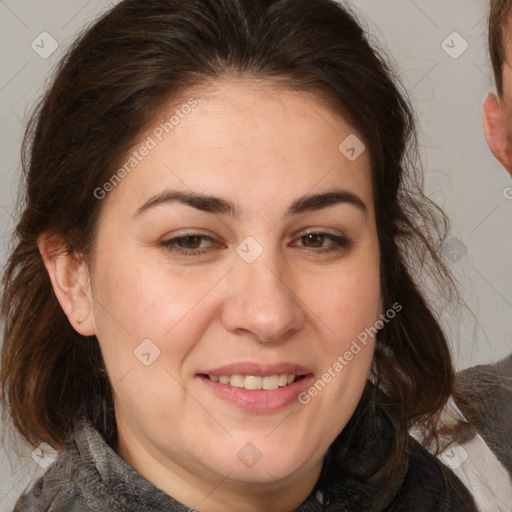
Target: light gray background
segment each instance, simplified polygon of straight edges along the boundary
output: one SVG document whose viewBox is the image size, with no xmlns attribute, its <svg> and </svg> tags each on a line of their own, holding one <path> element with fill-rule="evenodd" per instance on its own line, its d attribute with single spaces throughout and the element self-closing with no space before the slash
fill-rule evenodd
<svg viewBox="0 0 512 512">
<path fill-rule="evenodd" d="M 481 128 L 481 105 L 486 93 L 493 89 L 490 64 L 486 51 L 486 28 L 487 0 L 351 0 L 350 4 L 365 19 L 375 42 L 392 56 L 397 71 L 409 92 L 419 121 L 420 140 L 428 194 L 444 208 L 452 221 L 451 241 L 448 247 L 454 271 L 461 283 L 462 295 L 471 309 L 446 310 L 442 322 L 450 336 L 457 369 L 498 360 L 511 352 L 512 314 L 512 200 L 505 198 L 504 191 L 512 182 L 488 150 Z M 114 3 L 98 0 L 0 0 L 0 107 L 2 123 L 0 129 L 0 235 L 0 260 L 5 263 L 10 233 L 14 226 L 15 202 L 20 165 L 20 145 L 24 127 L 34 102 L 40 95 L 63 51 L 81 28 Z M 25 485 L 44 471 L 30 458 L 31 448 L 21 446 L 21 454 L 17 455 L 6 439 L 4 450 L 0 450 L 0 512 L 11 511 L 15 500 Z M 40 41 L 41 32 L 48 32 L 60 45 L 48 59 L 41 58 L 31 47 L 32 41 Z M 464 40 L 470 47 L 457 58 L 447 55 L 441 44 L 455 31 L 460 35 L 447 40 L 453 52 L 463 48 Z"/>
</svg>

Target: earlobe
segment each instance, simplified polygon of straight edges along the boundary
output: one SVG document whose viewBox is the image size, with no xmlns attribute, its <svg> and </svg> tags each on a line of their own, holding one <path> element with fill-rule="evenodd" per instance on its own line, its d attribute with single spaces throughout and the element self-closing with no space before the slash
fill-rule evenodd
<svg viewBox="0 0 512 512">
<path fill-rule="evenodd" d="M 90 278 L 86 263 L 81 255 L 72 254 L 65 250 L 65 246 L 62 240 L 57 236 L 44 234 L 38 238 L 38 247 L 51 280 L 54 292 L 64 312 L 75 330 L 85 336 L 95 335 L 95 329 L 92 311 L 92 298 L 90 286 Z"/>
<path fill-rule="evenodd" d="M 495 94 L 489 94 L 486 98 L 483 105 L 483 127 L 486 140 L 491 151 L 498 161 L 500 161 L 509 173 L 512 173 L 512 152 L 511 143 L 507 128 L 507 122 L 501 108 L 499 100 Z"/>
</svg>

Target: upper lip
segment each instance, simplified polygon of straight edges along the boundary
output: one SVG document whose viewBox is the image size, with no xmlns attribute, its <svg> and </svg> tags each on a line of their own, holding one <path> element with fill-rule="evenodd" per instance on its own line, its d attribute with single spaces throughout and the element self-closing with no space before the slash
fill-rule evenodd
<svg viewBox="0 0 512 512">
<path fill-rule="evenodd" d="M 312 374 L 311 370 L 299 364 L 286 362 L 270 364 L 266 364 L 251 362 L 237 362 L 199 372 L 199 374 L 217 376 L 228 376 L 238 374 L 244 375 L 259 376 L 263 377 L 267 376 L 283 374 L 292 374 L 298 376 Z"/>
</svg>

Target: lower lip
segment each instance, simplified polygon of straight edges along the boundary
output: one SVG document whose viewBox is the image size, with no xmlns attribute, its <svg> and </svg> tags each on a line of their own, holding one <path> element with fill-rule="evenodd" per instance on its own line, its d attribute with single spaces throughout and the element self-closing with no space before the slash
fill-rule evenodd
<svg viewBox="0 0 512 512">
<path fill-rule="evenodd" d="M 248 390 L 213 381 L 205 376 L 199 376 L 200 380 L 203 381 L 208 388 L 219 397 L 244 410 L 257 413 L 273 412 L 284 408 L 294 403 L 298 403 L 298 395 L 302 392 L 310 385 L 313 375 L 306 375 L 301 379 L 290 384 L 279 388 L 275 390 Z"/>
</svg>

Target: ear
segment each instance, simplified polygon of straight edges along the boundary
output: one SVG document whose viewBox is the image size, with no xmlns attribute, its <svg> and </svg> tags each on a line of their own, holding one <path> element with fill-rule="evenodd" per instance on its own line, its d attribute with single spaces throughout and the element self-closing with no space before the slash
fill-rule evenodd
<svg viewBox="0 0 512 512">
<path fill-rule="evenodd" d="M 498 161 L 499 160 L 508 172 L 512 174 L 512 142 L 508 133 L 507 127 L 508 123 L 503 113 L 499 100 L 496 95 L 491 93 L 486 98 L 483 105 L 483 122 L 484 132 L 489 148 Z M 512 125 L 510 129 L 512 132 Z"/>
<path fill-rule="evenodd" d="M 43 234 L 38 239 L 38 247 L 49 275 L 56 297 L 74 329 L 84 336 L 90 336 L 95 334 L 95 326 L 92 311 L 92 296 L 90 286 L 90 278 L 88 269 L 83 257 L 78 254 L 71 254 L 65 249 L 65 245 L 59 236 Z"/>
</svg>

